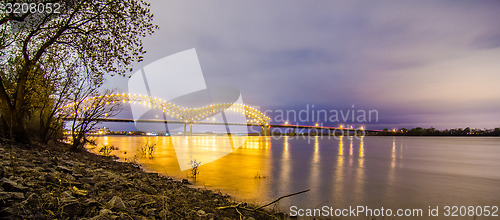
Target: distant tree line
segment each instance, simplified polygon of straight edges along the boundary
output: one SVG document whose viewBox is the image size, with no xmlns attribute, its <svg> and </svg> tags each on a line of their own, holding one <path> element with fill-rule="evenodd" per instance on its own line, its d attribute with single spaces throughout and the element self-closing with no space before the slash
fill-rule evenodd
<svg viewBox="0 0 500 220">
<path fill-rule="evenodd" d="M 488 129 L 479 129 L 475 128 L 473 129 L 469 127 L 463 128 L 459 128 L 440 130 L 432 127 L 428 128 L 416 127 L 417 128 L 408 129 L 404 128 L 397 130 L 390 130 L 386 128 L 381 132 L 378 133 L 378 135 L 393 136 L 500 136 L 500 128 Z"/>
</svg>

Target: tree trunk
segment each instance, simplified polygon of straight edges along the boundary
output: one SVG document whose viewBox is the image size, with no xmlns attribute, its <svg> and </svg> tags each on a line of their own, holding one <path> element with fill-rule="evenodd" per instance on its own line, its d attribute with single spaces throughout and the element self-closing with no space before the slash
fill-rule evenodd
<svg viewBox="0 0 500 220">
<path fill-rule="evenodd" d="M 2 114 L 0 117 L 1 130 L 0 128 L 1 132 L 0 136 L 5 138 L 8 137 L 9 137 L 9 130 L 8 123 L 6 121 L 4 116 Z"/>
<path fill-rule="evenodd" d="M 39 137 L 42 144 L 47 144 L 51 138 L 52 138 L 50 134 L 51 124 L 51 119 L 47 119 L 47 121 L 44 121 L 42 114 L 40 114 L 40 118 L 39 133 Z"/>
<path fill-rule="evenodd" d="M 10 129 L 10 135 L 13 140 L 20 143 L 30 143 L 28 134 L 27 133 L 24 127 L 24 122 L 22 114 L 17 112 L 13 112 L 10 122 L 9 131 Z"/>
<path fill-rule="evenodd" d="M 85 140 L 84 139 L 84 133 L 83 136 L 80 132 L 81 131 L 72 131 L 75 132 L 79 132 L 76 135 L 73 135 L 73 139 L 72 150 L 76 150 L 81 146 L 79 145 L 83 145 Z"/>
<path fill-rule="evenodd" d="M 12 111 L 10 108 L 2 108 L 2 109 L 4 121 L 6 126 L 5 126 L 8 131 L 9 137 L 15 141 L 21 143 L 30 143 L 29 138 L 26 131 L 24 127 L 24 118 L 21 112 Z"/>
<path fill-rule="evenodd" d="M 20 71 L 19 76 L 17 83 L 16 94 L 10 99 L 3 84 L 0 80 L 0 105 L 3 115 L 8 126 L 9 134 L 10 138 L 17 142 L 22 143 L 30 143 L 28 135 L 24 127 L 24 116 L 23 109 L 25 102 L 25 91 L 26 85 L 29 66 L 25 67 Z"/>
</svg>

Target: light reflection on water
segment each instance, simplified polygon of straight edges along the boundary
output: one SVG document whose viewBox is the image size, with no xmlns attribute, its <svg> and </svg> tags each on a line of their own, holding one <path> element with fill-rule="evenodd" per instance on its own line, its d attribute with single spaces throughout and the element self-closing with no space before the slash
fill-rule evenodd
<svg viewBox="0 0 500 220">
<path fill-rule="evenodd" d="M 202 163 L 196 185 L 221 190 L 242 200 L 262 202 L 271 201 L 280 196 L 311 188 L 310 192 L 282 200 L 279 204 L 282 210 L 287 211 L 291 205 L 313 208 L 327 205 L 342 208 L 350 206 L 365 205 L 376 207 L 414 208 L 441 205 L 500 205 L 500 138 L 442 138 L 420 137 L 343 137 L 339 138 L 315 137 L 308 139 L 301 137 L 284 137 L 279 139 L 268 137 L 233 137 L 247 140 L 242 147 L 214 162 L 203 164 L 204 159 L 199 159 Z M 135 160 L 147 170 L 161 173 L 179 178 L 186 178 L 188 171 L 181 172 L 176 157 L 174 144 L 183 142 L 193 147 L 189 149 L 194 153 L 217 151 L 217 146 L 227 139 L 215 136 L 166 137 L 104 136 L 97 139 L 98 143 L 112 145 L 119 148 L 114 154 L 122 159 Z M 148 138 L 158 139 L 153 158 L 140 157 L 138 147 Z"/>
</svg>

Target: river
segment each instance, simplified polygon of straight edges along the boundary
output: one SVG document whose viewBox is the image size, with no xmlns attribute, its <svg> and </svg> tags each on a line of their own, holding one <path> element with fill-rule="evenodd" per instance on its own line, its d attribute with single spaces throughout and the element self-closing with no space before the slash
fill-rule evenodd
<svg viewBox="0 0 500 220">
<path fill-rule="evenodd" d="M 190 180 L 197 186 L 218 190 L 231 195 L 240 200 L 260 203 L 269 202 L 281 196 L 308 189 L 309 192 L 281 200 L 277 207 L 288 213 L 292 205 L 304 209 L 325 207 L 346 208 L 350 206 L 364 206 L 372 208 L 421 208 L 427 210 L 429 206 L 433 207 L 440 206 L 441 217 L 445 206 L 500 206 L 500 137 L 392 137 L 371 136 L 363 137 L 255 137 L 235 137 L 247 142 L 231 153 L 213 162 L 200 165 L 197 180 Z M 102 136 L 97 138 L 97 143 L 112 145 L 119 148 L 111 153 L 124 160 L 133 160 L 141 164 L 145 170 L 175 177 L 181 179 L 190 175 L 189 171 L 180 171 L 174 147 L 175 143 L 189 139 L 196 145 L 194 149 L 216 149 L 222 138 L 218 136 L 166 137 L 124 136 Z M 154 140 L 157 145 L 152 158 L 143 156 L 138 149 L 147 140 Z"/>
</svg>

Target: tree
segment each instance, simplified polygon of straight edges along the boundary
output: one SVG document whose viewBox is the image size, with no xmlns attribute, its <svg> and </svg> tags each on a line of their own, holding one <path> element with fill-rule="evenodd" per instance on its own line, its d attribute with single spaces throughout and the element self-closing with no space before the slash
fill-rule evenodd
<svg viewBox="0 0 500 220">
<path fill-rule="evenodd" d="M 495 128 L 492 134 L 492 135 L 496 136 L 500 136 L 500 128 Z"/>
<path fill-rule="evenodd" d="M 466 127 L 463 131 L 464 134 L 467 135 L 471 133 L 471 128 L 470 127 Z"/>
<path fill-rule="evenodd" d="M 71 124 L 71 134 L 72 148 L 76 150 L 79 146 L 83 146 L 87 141 L 85 135 L 90 131 L 94 129 L 98 122 L 96 119 L 101 118 L 106 118 L 114 116 L 119 113 L 120 102 L 116 100 L 112 92 L 108 90 L 102 93 L 98 91 L 99 84 L 82 78 L 76 90 L 71 95 L 72 102 L 63 107 L 64 111 L 63 117 L 72 119 Z"/>
<path fill-rule="evenodd" d="M 80 68 L 76 65 L 65 66 L 63 67 L 59 66 L 67 56 L 61 55 L 52 59 L 50 63 L 45 64 L 44 74 L 33 74 L 28 82 L 27 104 L 25 105 L 28 112 L 26 122 L 28 132 L 37 138 L 41 143 L 46 143 L 50 140 L 56 139 L 62 135 L 63 125 L 61 120 L 62 114 L 59 114 L 62 106 L 72 101 L 71 96 L 77 89 L 83 74 L 79 72 Z"/>
<path fill-rule="evenodd" d="M 141 38 L 152 33 L 156 26 L 152 24 L 153 16 L 150 12 L 148 3 L 143 0 L 61 0 L 59 1 L 42 1 L 42 3 L 60 4 L 60 13 L 53 12 L 9 14 L 5 13 L 0 14 L 0 29 L 2 33 L 0 37 L 0 54 L 5 55 L 0 66 L 0 106 L 2 117 L 11 137 L 17 141 L 28 142 L 28 136 L 25 129 L 25 120 L 33 112 L 26 108 L 31 101 L 28 93 L 31 80 L 48 73 L 49 63 L 60 56 L 67 56 L 57 67 L 62 67 L 76 64 L 82 72 L 95 79 L 102 79 L 104 74 L 109 73 L 125 76 L 127 71 L 131 71 L 130 66 L 133 62 L 141 61 L 144 51 L 142 45 Z M 64 75 L 64 67 L 56 73 Z"/>
</svg>

